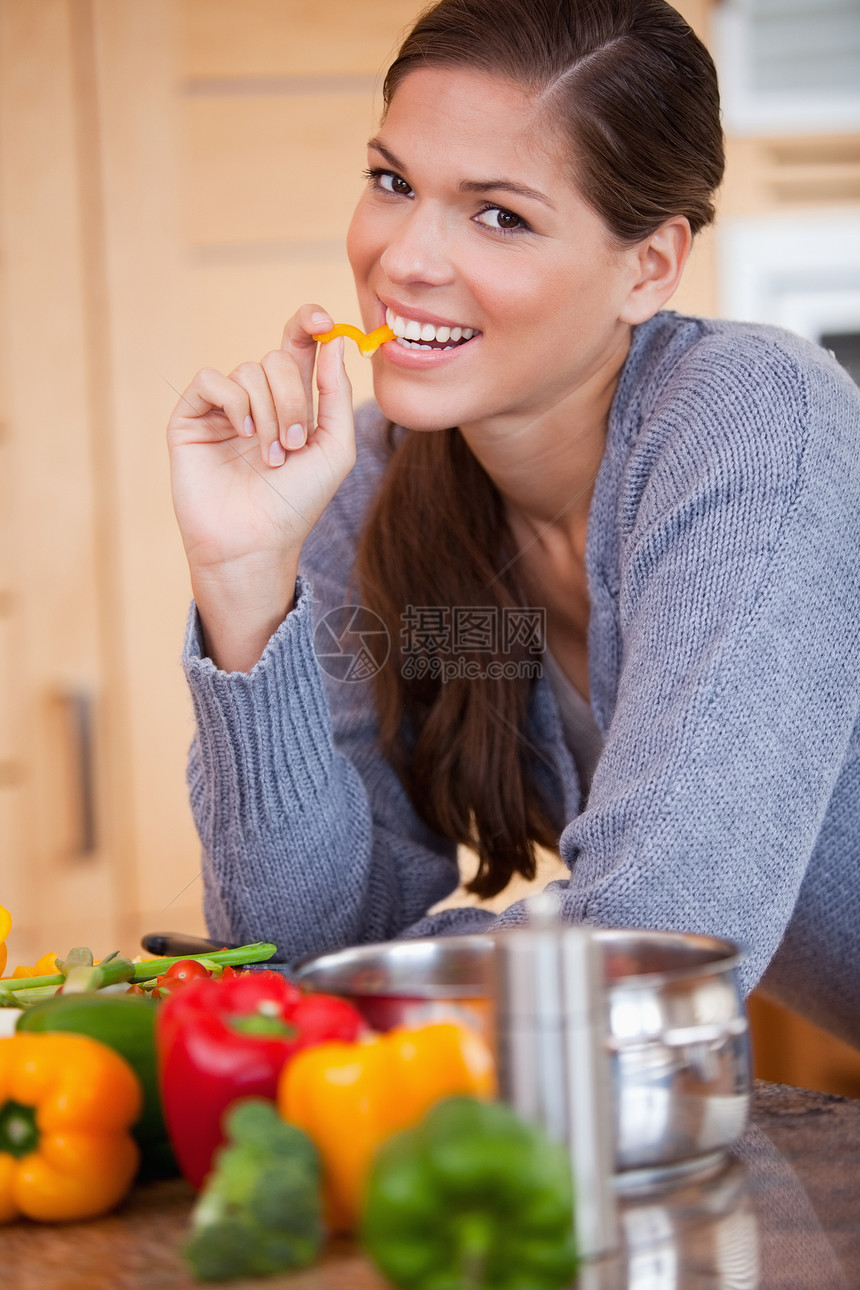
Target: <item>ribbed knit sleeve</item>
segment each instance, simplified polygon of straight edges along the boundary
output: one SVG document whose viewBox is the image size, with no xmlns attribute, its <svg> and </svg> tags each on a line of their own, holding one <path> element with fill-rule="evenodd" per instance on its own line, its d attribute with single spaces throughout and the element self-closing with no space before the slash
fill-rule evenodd
<svg viewBox="0 0 860 1290">
<path fill-rule="evenodd" d="M 844 373 L 825 353 L 768 329 L 723 329 L 713 326 L 644 394 L 633 434 L 617 425 L 594 501 L 588 553 L 593 599 L 590 645 L 596 672 L 594 703 L 607 740 L 586 810 L 571 822 L 561 838 L 561 853 L 573 871 L 564 910 L 573 921 L 709 932 L 734 938 L 747 949 L 744 982 L 751 989 L 770 963 L 807 894 L 818 906 L 804 951 L 835 983 L 833 1014 L 860 1016 L 860 976 L 829 962 L 824 929 L 846 928 L 860 950 L 860 887 L 854 879 L 860 839 L 860 760 L 857 755 L 860 706 L 860 507 L 860 398 Z M 837 795 L 852 802 L 852 838 L 819 849 Z"/>
<path fill-rule="evenodd" d="M 193 605 L 183 657 L 198 726 L 187 767 L 192 809 L 202 844 L 206 919 L 211 933 L 219 939 L 240 941 L 273 940 L 287 959 L 343 945 L 391 938 L 453 890 L 458 880 L 454 846 L 433 835 L 417 818 L 392 768 L 376 749 L 376 723 L 370 682 L 340 682 L 321 671 L 313 634 L 325 612 L 351 603 L 347 590 L 359 517 L 373 488 L 374 455 L 362 421 L 359 426 L 361 465 L 325 516 L 303 556 L 295 606 L 272 637 L 259 661 L 249 673 L 223 673 L 203 653 L 199 621 Z"/>
</svg>

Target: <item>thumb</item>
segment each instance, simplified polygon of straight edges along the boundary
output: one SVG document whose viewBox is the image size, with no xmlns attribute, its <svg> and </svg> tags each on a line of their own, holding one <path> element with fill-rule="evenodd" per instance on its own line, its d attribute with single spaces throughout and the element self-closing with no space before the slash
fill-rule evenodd
<svg viewBox="0 0 860 1290">
<path fill-rule="evenodd" d="M 354 453 L 354 428 L 352 387 L 344 365 L 344 337 L 338 337 L 331 341 L 320 345 L 316 373 L 318 392 L 317 432 L 322 432 L 325 437 L 330 436 L 342 446 L 351 445 Z"/>
</svg>

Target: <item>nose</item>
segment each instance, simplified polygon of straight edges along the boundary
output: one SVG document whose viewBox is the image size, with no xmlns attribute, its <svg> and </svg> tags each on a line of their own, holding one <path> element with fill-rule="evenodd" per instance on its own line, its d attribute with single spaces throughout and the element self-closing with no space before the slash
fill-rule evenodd
<svg viewBox="0 0 860 1290">
<path fill-rule="evenodd" d="M 454 274 L 444 219 L 429 206 L 422 206 L 417 200 L 403 215 L 380 258 L 380 265 L 392 284 L 441 286 L 450 283 Z"/>
</svg>

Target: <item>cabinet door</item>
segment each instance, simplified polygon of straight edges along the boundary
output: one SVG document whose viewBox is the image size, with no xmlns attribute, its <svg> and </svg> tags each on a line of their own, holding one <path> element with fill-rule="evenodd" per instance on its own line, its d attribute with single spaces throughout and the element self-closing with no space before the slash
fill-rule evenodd
<svg viewBox="0 0 860 1290">
<path fill-rule="evenodd" d="M 198 849 L 186 800 L 183 766 L 192 726 L 178 659 L 188 596 L 187 576 L 171 510 L 164 433 L 176 382 L 191 375 L 182 351 L 182 259 L 176 222 L 175 7 L 170 1 L 105 3 L 95 0 L 5 1 L 0 6 L 0 148 L 3 364 L 4 550 L 0 587 L 4 703 L 0 709 L 2 843 L 0 899 L 14 914 L 9 961 L 29 961 L 43 951 L 89 942 L 97 955 L 118 947 L 136 953 L 140 932 L 174 902 L 179 925 L 201 928 Z"/>
<path fill-rule="evenodd" d="M 11 963 L 88 939 L 104 945 L 115 937 L 116 893 L 106 829 L 95 802 L 107 787 L 102 735 L 107 698 L 104 669 L 104 624 L 99 588 L 104 575 L 104 512 L 99 474 L 104 462 L 92 408 L 99 376 L 92 344 L 91 242 L 79 155 L 86 142 L 79 110 L 73 7 L 61 0 L 35 5 L 5 1 L 0 7 L 0 317 L 3 518 L 0 578 L 0 819 L 0 899 L 16 920 L 9 944 Z"/>
</svg>

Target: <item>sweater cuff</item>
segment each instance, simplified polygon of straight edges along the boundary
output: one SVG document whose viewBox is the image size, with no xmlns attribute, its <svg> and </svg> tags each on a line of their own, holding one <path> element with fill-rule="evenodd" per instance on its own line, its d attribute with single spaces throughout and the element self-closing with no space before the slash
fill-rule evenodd
<svg viewBox="0 0 860 1290">
<path fill-rule="evenodd" d="M 210 805 L 223 820 L 236 819 L 236 808 L 249 825 L 265 827 L 273 817 L 293 816 L 314 808 L 326 795 L 334 759 L 330 716 L 313 644 L 313 595 L 311 585 L 299 575 L 296 585 L 296 603 L 267 643 L 260 659 L 248 673 L 221 671 L 203 652 L 202 629 L 196 607 L 192 602 L 182 662 L 189 685 L 197 724 L 197 743 L 203 779 L 209 788 Z"/>
</svg>

